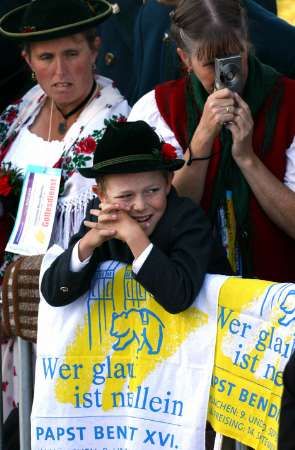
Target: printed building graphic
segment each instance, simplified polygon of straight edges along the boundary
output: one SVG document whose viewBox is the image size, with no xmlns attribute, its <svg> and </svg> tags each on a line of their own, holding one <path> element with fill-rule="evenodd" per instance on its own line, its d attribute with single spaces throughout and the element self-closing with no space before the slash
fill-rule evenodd
<svg viewBox="0 0 295 450">
<path fill-rule="evenodd" d="M 99 267 L 95 275 L 90 289 L 87 303 L 88 315 L 89 341 L 89 347 L 91 350 L 93 343 L 93 331 L 96 326 L 99 331 L 99 344 L 102 344 L 104 334 L 113 328 L 114 315 L 110 318 L 109 313 L 116 314 L 122 313 L 122 311 L 128 312 L 129 310 L 140 309 L 145 306 L 147 298 L 147 291 L 133 278 L 131 268 L 127 266 L 124 268 L 122 280 L 123 293 L 122 304 L 120 310 L 118 310 L 118 302 L 116 303 L 117 309 L 116 308 L 114 298 L 115 298 L 114 291 L 115 273 L 122 264 L 112 261 Z M 93 323 L 91 311 L 94 303 L 96 303 L 98 323 Z M 141 317 L 143 322 L 145 321 L 144 317 L 147 317 L 147 313 L 143 314 L 138 312 Z M 158 319 L 160 324 L 160 319 Z"/>
</svg>

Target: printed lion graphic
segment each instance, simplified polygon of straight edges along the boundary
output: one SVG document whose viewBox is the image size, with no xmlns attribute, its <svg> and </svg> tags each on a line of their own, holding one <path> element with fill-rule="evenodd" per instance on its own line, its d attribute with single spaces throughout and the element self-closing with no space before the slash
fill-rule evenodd
<svg viewBox="0 0 295 450">
<path fill-rule="evenodd" d="M 148 354 L 158 354 L 161 348 L 163 337 L 163 331 L 164 325 L 157 315 L 145 308 L 141 309 L 133 309 L 135 308 L 125 311 L 119 314 L 115 313 L 112 314 L 112 323 L 110 333 L 110 335 L 118 339 L 113 345 L 113 349 L 117 351 L 123 350 L 135 340 L 137 341 L 138 345 L 137 352 L 141 351 L 146 346 L 148 350 Z"/>
</svg>

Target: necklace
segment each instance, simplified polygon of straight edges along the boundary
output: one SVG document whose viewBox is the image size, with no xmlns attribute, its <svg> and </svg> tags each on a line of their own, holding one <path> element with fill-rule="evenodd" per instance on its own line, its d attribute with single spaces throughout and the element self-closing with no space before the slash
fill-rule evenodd
<svg viewBox="0 0 295 450">
<path fill-rule="evenodd" d="M 91 98 L 97 86 L 95 79 L 88 95 L 84 98 L 82 102 L 81 102 L 73 109 L 67 113 L 65 115 L 62 111 L 55 103 L 55 105 L 57 109 L 63 117 L 64 120 L 60 122 L 58 126 L 58 130 L 59 134 L 63 135 L 66 133 L 67 129 L 67 119 L 84 107 Z"/>
</svg>

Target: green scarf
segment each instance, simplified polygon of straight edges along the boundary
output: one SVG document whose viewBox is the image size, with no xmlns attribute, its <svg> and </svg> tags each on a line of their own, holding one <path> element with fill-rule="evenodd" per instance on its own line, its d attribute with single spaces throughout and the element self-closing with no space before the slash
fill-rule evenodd
<svg viewBox="0 0 295 450">
<path fill-rule="evenodd" d="M 231 132 L 223 127 L 220 134 L 221 145 L 222 151 L 218 170 L 214 186 L 209 213 L 212 223 L 215 221 L 217 208 L 224 203 L 226 190 L 231 190 L 237 226 L 237 234 L 243 261 L 244 273 L 251 276 L 252 266 L 249 242 L 249 234 L 250 230 L 249 223 L 249 187 L 241 171 L 234 161 L 231 154 L 232 142 Z M 250 108 L 254 122 L 256 117 L 264 103 L 274 87 L 280 75 L 272 68 L 263 64 L 256 58 L 250 54 L 248 60 L 248 76 L 243 94 L 243 98 Z M 188 134 L 191 139 L 199 119 L 198 114 L 200 115 L 204 109 L 204 105 L 209 95 L 205 90 L 200 82 L 192 72 L 191 74 L 187 89 L 186 101 L 188 117 Z M 271 142 L 278 112 L 278 108 L 282 94 L 280 91 L 274 99 L 267 113 L 263 145 L 261 151 L 266 151 Z"/>
</svg>

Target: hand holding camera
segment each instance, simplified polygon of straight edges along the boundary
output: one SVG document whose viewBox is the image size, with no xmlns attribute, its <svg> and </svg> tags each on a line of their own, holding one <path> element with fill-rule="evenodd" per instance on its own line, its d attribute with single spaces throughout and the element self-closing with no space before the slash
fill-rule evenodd
<svg viewBox="0 0 295 450">
<path fill-rule="evenodd" d="M 240 94 L 234 93 L 236 105 L 235 108 L 235 112 L 233 120 L 226 125 L 231 132 L 233 141 L 232 150 L 232 155 L 239 167 L 248 161 L 250 161 L 253 156 L 253 146 L 252 144 L 254 123 L 250 109 L 246 102 L 238 95 Z"/>
<path fill-rule="evenodd" d="M 205 147 L 207 152 L 208 147 L 212 146 L 215 138 L 220 132 L 223 126 L 233 131 L 234 129 L 235 136 L 244 134 L 245 123 L 248 119 L 248 125 L 252 122 L 251 112 L 247 115 L 241 105 L 241 101 L 247 107 L 246 103 L 241 99 L 240 95 L 243 89 L 244 83 L 242 72 L 242 59 L 240 55 L 230 56 L 232 57 L 220 58 L 215 59 L 215 71 L 214 80 L 215 88 L 214 92 L 210 94 L 204 106 L 203 112 L 196 134 L 194 138 L 203 143 L 202 148 Z M 242 127 L 241 133 L 237 131 Z"/>
<path fill-rule="evenodd" d="M 204 106 L 203 114 L 202 114 L 198 128 L 198 131 L 206 142 L 208 139 L 212 145 L 215 138 L 219 133 L 222 127 L 226 122 L 232 121 L 234 117 L 235 103 L 234 93 L 227 88 L 212 92 L 209 96 Z"/>
<path fill-rule="evenodd" d="M 244 83 L 242 73 L 242 60 L 240 55 L 237 55 L 229 57 L 215 59 L 215 87 L 216 91 L 227 88 L 233 93 L 233 107 L 226 106 L 223 119 L 223 125 L 231 131 L 233 139 L 232 154 L 237 163 L 248 159 L 253 153 L 252 143 L 253 123 L 251 112 L 246 102 L 240 96 L 244 87 Z M 232 112 L 232 118 L 227 121 L 227 113 Z"/>
</svg>

